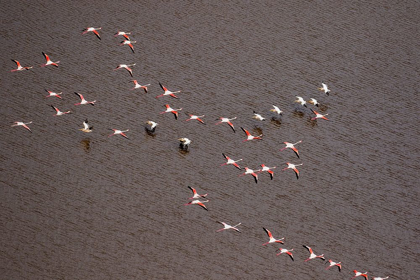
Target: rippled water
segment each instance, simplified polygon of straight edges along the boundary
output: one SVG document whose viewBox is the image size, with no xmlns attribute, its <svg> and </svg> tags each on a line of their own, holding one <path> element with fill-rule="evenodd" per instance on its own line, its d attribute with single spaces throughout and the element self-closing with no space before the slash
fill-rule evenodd
<svg viewBox="0 0 420 280">
<path fill-rule="evenodd" d="M 370 277 L 390 275 L 390 279 L 417 279 L 419 273 L 420 233 L 418 183 L 419 157 L 418 95 L 419 79 L 418 1 L 351 2 L 333 1 L 235 1 L 212 3 L 204 1 L 86 1 L 53 3 L 4 2 L 1 23 L 2 117 L 0 264 L 2 279 L 248 279 L 350 279 L 354 270 L 368 271 Z M 232 166 L 219 166 L 225 162 L 222 153 L 242 160 L 239 165 L 257 169 L 261 163 L 276 167 L 273 180 L 263 173 L 258 183 Z M 311 111 L 293 102 L 298 94 L 306 100 L 313 97 L 321 103 L 320 112 L 328 114 L 329 121 L 310 121 Z M 295 263 L 285 256 L 276 256 L 279 245 L 260 246 L 269 239 L 261 227 L 269 228 L 276 238 L 286 237 L 283 248 L 294 249 Z M 133 68 L 134 78 L 145 84 L 151 83 L 147 95 L 141 90 L 131 91 L 131 78 L 125 70 L 112 71 L 120 63 L 137 63 Z M 197 206 L 184 206 L 191 194 L 187 186 L 192 186 L 200 193 L 208 193 L 208 213 Z M 343 270 L 329 269 L 319 260 L 303 262 L 309 255 L 303 244 L 329 259 L 342 262 Z M 136 53 L 118 43 L 123 39 L 112 37 L 117 30 L 131 31 Z M 181 90 L 178 100 L 170 97 L 155 98 L 161 91 L 158 81 L 172 90 Z M 298 142 L 300 160 L 289 150 L 280 152 L 284 141 Z M 241 233 L 227 231 L 216 233 L 221 226 L 216 220 L 239 225 Z M 74 106 L 78 101 L 75 91 L 85 95 L 87 100 L 97 100 L 96 106 Z M 286 162 L 301 163 L 299 181 L 291 170 L 281 171 Z M 160 123 L 154 136 L 145 133 L 144 122 L 150 119 Z M 177 121 L 171 114 L 159 114 L 167 103 L 174 108 L 183 108 Z M 263 133 L 263 140 L 246 142 L 241 126 L 255 134 Z M 53 61 L 61 60 L 59 68 L 38 66 L 45 62 L 41 52 L 48 53 Z M 226 124 L 216 125 L 216 118 L 235 117 L 236 134 Z M 86 26 L 102 27 L 100 41 L 92 34 L 80 35 Z M 188 152 L 179 151 L 178 139 L 186 136 L 193 141 Z M 16 65 L 9 59 L 17 59 L 25 66 L 35 66 L 31 71 L 9 72 Z M 119 136 L 108 137 L 111 128 L 128 129 L 129 141 Z M 30 133 L 21 127 L 9 127 L 15 121 L 32 121 Z M 271 104 L 279 106 L 284 112 L 280 119 L 272 120 Z M 45 98 L 45 89 L 63 92 L 63 99 Z M 78 130 L 87 117 L 94 130 L 87 135 Z M 205 125 L 187 119 L 185 113 L 204 115 Z M 49 104 L 64 110 L 72 110 L 73 114 L 57 117 Z M 332 91 L 329 97 L 316 89 L 326 82 Z M 267 118 L 264 123 L 252 119 L 253 109 Z"/>
</svg>

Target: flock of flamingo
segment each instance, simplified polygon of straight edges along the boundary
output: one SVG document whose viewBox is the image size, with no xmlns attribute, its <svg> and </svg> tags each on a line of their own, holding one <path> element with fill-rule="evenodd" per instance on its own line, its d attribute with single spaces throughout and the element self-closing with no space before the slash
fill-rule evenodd
<svg viewBox="0 0 420 280">
<path fill-rule="evenodd" d="M 234 160 L 223 152 L 222 154 L 226 161 L 221 166 L 228 165 L 232 165 L 240 170 L 246 170 L 238 176 L 252 175 L 256 184 L 258 181 L 258 175 L 263 172 L 267 172 L 273 181 L 275 167 L 269 167 L 264 164 L 259 165 L 262 168 L 255 170 L 247 167 L 241 168 L 238 163 L 243 159 Z M 197 205 L 208 211 L 208 209 L 204 203 L 209 202 L 209 200 L 201 200 L 206 198 L 208 194 L 199 195 L 195 188 L 188 186 L 193 195 L 185 205 Z M 130 32 L 117 31 L 114 36 L 123 36 L 124 40 L 119 45 L 128 45 L 134 54 L 134 48 L 133 44 L 137 42 L 129 39 Z M 163 90 L 162 94 L 155 96 L 159 98 L 167 96 L 174 98 L 179 98 L 176 94 L 182 91 L 172 91 L 159 82 L 159 86 Z M 269 239 L 263 246 L 270 244 L 284 244 L 284 238 L 276 239 L 268 229 L 263 227 L 263 228 Z M 285 145 L 280 151 L 291 149 L 299 159 L 300 155 L 296 146 L 302 142 L 302 139 L 294 143 L 288 142 L 283 142 Z M 320 105 L 316 99 L 312 98 L 306 102 L 301 96 L 297 96 L 295 102 L 299 103 L 303 108 L 307 108 L 307 103 L 317 107 Z M 238 118 L 218 117 L 216 124 L 227 123 L 234 133 L 236 132 L 235 127 L 232 122 Z M 316 255 L 310 246 L 303 245 L 309 252 L 309 257 L 303 261 L 307 261 L 317 259 L 325 260 L 324 254 Z M 177 121 L 179 117 L 179 112 L 183 108 L 173 109 L 169 104 L 165 104 L 166 110 L 159 114 L 172 113 Z M 232 226 L 224 222 L 217 221 L 224 226 L 215 232 L 219 232 L 231 229 L 237 232 L 241 232 L 238 228 L 241 223 Z M 287 167 L 283 168 L 282 171 L 289 169 L 293 170 L 298 180 L 300 171 L 296 168 L 303 165 L 303 163 L 298 164 L 287 162 Z M 47 54 L 43 52 L 46 62 L 40 65 L 41 67 L 52 66 L 59 67 L 60 60 L 53 62 Z M 178 139 L 180 148 L 187 152 L 192 141 L 184 137 Z M 83 30 L 82 35 L 91 32 L 100 40 L 102 39 L 99 32 L 102 28 L 87 27 Z M 75 106 L 88 104 L 94 106 L 97 100 L 90 101 L 86 100 L 82 94 L 74 92 L 80 100 Z M 253 136 L 247 129 L 240 127 L 247 137 L 242 142 L 262 139 L 263 135 Z M 141 85 L 137 80 L 132 80 L 134 87 L 130 90 L 141 89 L 147 94 L 150 84 Z M 148 120 L 145 128 L 147 133 L 154 134 L 158 123 Z M 314 116 L 309 119 L 314 122 L 319 119 L 327 120 L 327 114 L 322 114 L 310 108 Z M 134 64 L 120 64 L 113 70 L 123 69 L 127 70 L 131 77 L 133 77 L 132 67 L 136 65 Z M 11 59 L 16 63 L 17 68 L 10 71 L 15 72 L 33 69 L 33 66 L 22 66 L 18 60 Z M 287 249 L 279 247 L 277 255 L 286 254 L 294 261 L 293 253 L 294 249 Z M 203 120 L 204 115 L 200 115 L 186 114 L 190 117 L 185 121 L 196 120 L 202 124 L 206 124 Z M 78 130 L 87 133 L 93 132 L 93 126 L 89 125 L 87 118 L 83 123 L 83 127 Z M 327 270 L 335 266 L 341 271 L 343 265 L 330 259 L 325 263 L 330 263 L 325 269 Z M 128 139 L 126 134 L 129 130 L 112 129 L 113 133 L 108 136 L 119 135 Z M 32 121 L 27 122 L 15 121 L 12 126 L 21 126 L 31 132 L 29 125 Z M 283 111 L 273 104 L 273 108 L 269 110 L 277 115 L 273 119 L 278 118 L 282 115 Z M 368 272 L 360 272 L 353 269 L 354 275 L 351 279 L 361 276 L 368 280 Z M 50 105 L 56 112 L 55 116 L 59 116 L 71 113 L 71 111 L 60 111 L 56 106 Z M 318 89 L 322 91 L 328 96 L 331 91 L 325 83 L 321 83 L 321 85 Z M 55 97 L 61 99 L 62 92 L 54 92 L 46 90 L 49 94 L 45 97 Z M 266 118 L 254 111 L 252 118 L 265 122 Z M 373 277 L 372 280 L 381 280 L 388 279 L 388 277 Z"/>
</svg>

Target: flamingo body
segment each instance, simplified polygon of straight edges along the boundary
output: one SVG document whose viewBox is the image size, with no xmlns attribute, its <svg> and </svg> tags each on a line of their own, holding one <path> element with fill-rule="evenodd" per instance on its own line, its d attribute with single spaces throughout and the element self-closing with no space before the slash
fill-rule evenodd
<svg viewBox="0 0 420 280">
<path fill-rule="evenodd" d="M 239 169 L 241 169 L 241 167 L 236 163 L 243 160 L 241 159 L 235 161 L 231 158 L 227 156 L 223 153 L 222 154 L 225 158 L 228 161 L 225 163 L 221 164 L 221 166 L 226 165 L 232 165 Z"/>
<path fill-rule="evenodd" d="M 132 78 L 133 76 L 133 72 L 131 68 L 131 67 L 136 65 L 136 63 L 132 64 L 119 64 L 114 70 L 122 69 L 123 68 L 127 70 L 131 76 Z"/>
<path fill-rule="evenodd" d="M 166 107 L 166 111 L 161 112 L 160 114 L 168 113 L 169 112 L 174 114 L 175 119 L 178 119 L 178 111 L 182 110 L 182 108 L 176 109 L 171 108 L 169 104 L 166 104 L 165 107 Z"/>
<path fill-rule="evenodd" d="M 80 94 L 76 92 L 73 92 L 82 100 L 78 103 L 73 104 L 76 105 L 84 105 L 89 104 L 93 106 L 95 105 L 96 101 L 97 100 L 91 101 L 87 101 L 82 94 Z"/>
<path fill-rule="evenodd" d="M 169 90 L 159 82 L 160 87 L 161 87 L 164 92 L 163 94 L 156 96 L 156 98 L 163 97 L 161 96 L 166 96 L 168 95 L 174 98 L 179 98 L 174 94 L 177 93 L 181 92 L 180 90 L 173 92 Z"/>
<path fill-rule="evenodd" d="M 271 170 L 277 168 L 275 167 L 269 167 L 264 164 L 261 164 L 262 169 L 259 172 L 259 173 L 264 172 L 265 172 L 269 173 L 271 180 L 273 180 L 274 174 L 273 170 Z"/>
<path fill-rule="evenodd" d="M 205 194 L 201 195 L 197 193 L 196 189 L 189 186 L 187 187 L 193 192 L 193 196 L 188 199 L 195 199 L 204 198 L 209 194 Z"/>
<path fill-rule="evenodd" d="M 319 118 L 326 120 L 330 120 L 324 116 L 326 116 L 329 114 L 325 114 L 323 115 L 312 109 L 311 110 L 316 116 L 310 119 L 312 120 L 321 119 Z"/>
<path fill-rule="evenodd" d="M 243 174 L 238 175 L 240 176 L 247 175 L 249 174 L 253 176 L 256 184 L 257 182 L 258 184 L 258 177 L 257 172 L 261 171 L 259 170 L 255 170 L 255 171 L 247 167 L 245 167 L 245 171 L 246 170 Z"/>
<path fill-rule="evenodd" d="M 18 121 L 17 121 L 12 125 L 11 125 L 12 127 L 17 126 L 21 126 L 28 130 L 28 131 L 32 133 L 31 129 L 29 128 L 28 124 L 30 124 L 33 122 L 31 121 L 26 123 Z"/>
<path fill-rule="evenodd" d="M 128 45 L 134 54 L 134 48 L 132 44 L 136 43 L 136 41 L 126 40 L 123 41 L 119 44 L 122 45 Z"/>
<path fill-rule="evenodd" d="M 129 129 L 125 130 L 112 129 L 110 129 L 114 131 L 113 133 L 108 136 L 109 137 L 113 136 L 114 135 L 120 135 L 127 139 L 129 139 L 127 135 L 124 133 L 129 131 Z"/>
<path fill-rule="evenodd" d="M 363 273 L 356 270 L 353 270 L 353 271 L 355 275 L 350 279 L 353 279 L 357 277 L 361 276 L 365 278 L 365 280 L 369 280 L 368 277 L 368 272 L 365 272 Z"/>
<path fill-rule="evenodd" d="M 62 115 L 71 113 L 71 111 L 61 112 L 63 111 L 61 111 L 56 107 L 52 105 L 51 106 L 56 112 L 57 113 L 53 116 L 60 116 Z"/>
<path fill-rule="evenodd" d="M 285 163 L 289 165 L 281 171 L 283 171 L 287 169 L 292 169 L 295 173 L 298 180 L 299 178 L 299 172 L 297 168 L 296 167 L 304 164 L 294 164 L 287 162 L 288 163 Z"/>
<path fill-rule="evenodd" d="M 193 200 L 185 204 L 185 206 L 188 205 L 198 205 L 202 207 L 203 208 L 208 211 L 207 207 L 204 204 L 204 203 L 209 201 L 210 200 L 203 201 L 197 200 Z"/>
<path fill-rule="evenodd" d="M 302 246 L 306 248 L 309 250 L 310 254 L 309 258 L 308 258 L 304 261 L 306 262 L 313 259 L 318 258 L 319 258 L 325 261 L 324 254 L 320 255 L 316 255 L 311 248 L 311 247 L 304 245 Z"/>
<path fill-rule="evenodd" d="M 216 232 L 220 232 L 221 231 L 230 229 L 234 230 L 238 232 L 240 232 L 240 230 L 236 227 L 242 224 L 240 223 L 234 226 L 229 225 L 226 223 L 218 221 L 218 223 L 220 223 L 225 227 L 216 231 Z"/>
<path fill-rule="evenodd" d="M 244 129 L 243 127 L 240 128 L 246 133 L 247 137 L 247 139 L 243 140 L 243 142 L 252 140 L 256 139 L 258 140 L 262 140 L 262 134 L 258 136 L 254 136 L 250 134 L 248 130 Z"/>
<path fill-rule="evenodd" d="M 292 149 L 295 153 L 298 158 L 300 158 L 299 153 L 299 152 L 295 146 L 296 145 L 302 142 L 302 140 L 299 141 L 295 143 L 285 142 L 283 142 L 286 146 L 279 151 L 282 151 L 289 148 L 290 149 Z"/>
<path fill-rule="evenodd" d="M 221 120 L 215 124 L 217 125 L 221 123 L 226 123 L 230 126 L 234 133 L 235 131 L 236 133 L 234 126 L 231 122 L 231 121 L 236 119 L 238 117 L 230 118 L 220 117 L 219 119 Z"/>
<path fill-rule="evenodd" d="M 21 66 L 20 62 L 16 60 L 12 59 L 12 61 L 16 63 L 17 67 L 16 69 L 12 69 L 11 72 L 21 71 L 24 70 L 28 70 L 34 68 L 31 66 L 27 66 L 25 67 Z"/>
<path fill-rule="evenodd" d="M 283 243 L 284 238 L 279 239 L 275 239 L 272 234 L 269 230 L 263 227 L 264 230 L 267 234 L 269 238 L 269 241 L 261 245 L 263 245 L 264 246 L 271 243 L 279 243 L 283 244 L 284 242 Z"/>
<path fill-rule="evenodd" d="M 100 31 L 101 27 L 97 28 L 92 27 L 88 27 L 86 28 L 82 31 L 82 34 L 85 34 L 89 32 L 93 32 L 100 41 L 101 39 L 100 34 L 98 32 L 99 29 Z"/>
<path fill-rule="evenodd" d="M 148 91 L 148 86 L 150 86 L 150 84 L 143 85 L 139 84 L 137 80 L 132 80 L 133 84 L 134 82 L 134 87 L 130 90 L 139 89 L 137 88 L 142 88 L 146 94 Z"/>
<path fill-rule="evenodd" d="M 43 52 L 42 53 L 44 56 L 46 60 L 46 63 L 41 65 L 41 67 L 46 67 L 44 66 L 52 65 L 56 67 L 58 67 L 58 64 L 60 61 L 53 62 L 49 57 L 48 55 Z"/>
<path fill-rule="evenodd" d="M 291 252 L 295 249 L 290 249 L 290 250 L 282 248 L 279 248 L 280 252 L 276 254 L 277 256 L 282 254 L 285 253 L 289 255 L 292 260 L 293 262 L 294 260 L 294 258 L 292 253 Z"/>
</svg>

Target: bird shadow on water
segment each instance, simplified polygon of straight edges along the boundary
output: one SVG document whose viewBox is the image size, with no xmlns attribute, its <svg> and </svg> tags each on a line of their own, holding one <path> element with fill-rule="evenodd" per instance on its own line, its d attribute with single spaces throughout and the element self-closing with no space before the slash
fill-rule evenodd
<svg viewBox="0 0 420 280">
<path fill-rule="evenodd" d="M 259 135 L 263 134 L 263 132 L 262 127 L 255 125 L 252 131 L 254 133 L 257 135 Z"/>
<path fill-rule="evenodd" d="M 294 106 L 293 115 L 297 117 L 303 118 L 305 115 L 307 109 L 308 111 L 307 107 L 301 106 Z"/>
<path fill-rule="evenodd" d="M 293 112 L 293 115 L 297 117 L 302 118 L 305 116 L 305 111 L 304 111 L 301 109 L 296 108 Z"/>
<path fill-rule="evenodd" d="M 317 120 L 313 120 L 310 118 L 308 118 L 307 123 L 308 124 L 313 127 L 317 126 Z"/>
<path fill-rule="evenodd" d="M 321 112 L 325 112 L 328 108 L 328 106 L 324 104 L 320 104 L 322 105 L 318 105 L 320 106 L 318 107 Z"/>
<path fill-rule="evenodd" d="M 80 143 L 86 153 L 89 153 L 91 148 L 91 140 L 90 138 L 86 138 L 82 140 L 81 139 Z"/>
<path fill-rule="evenodd" d="M 182 155 L 188 155 L 189 153 L 189 148 L 184 146 L 185 145 L 179 144 L 179 153 Z"/>
<path fill-rule="evenodd" d="M 156 133 L 148 128 L 146 127 L 145 126 L 145 130 L 147 134 L 148 135 L 154 138 L 155 136 L 156 138 Z"/>
<path fill-rule="evenodd" d="M 277 117 L 272 117 L 271 119 L 271 123 L 275 125 L 276 127 L 280 127 L 282 123 L 282 122 L 281 118 Z"/>
</svg>

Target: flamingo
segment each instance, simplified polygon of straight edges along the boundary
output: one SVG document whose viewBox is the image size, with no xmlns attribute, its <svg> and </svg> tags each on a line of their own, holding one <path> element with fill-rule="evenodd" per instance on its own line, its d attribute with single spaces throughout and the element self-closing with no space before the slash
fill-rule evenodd
<svg viewBox="0 0 420 280">
<path fill-rule="evenodd" d="M 130 129 L 124 130 L 112 129 L 110 129 L 114 131 L 113 133 L 108 136 L 109 137 L 113 136 L 114 135 L 120 135 L 127 139 L 129 139 L 125 133 L 126 132 L 130 131 L 128 130 Z"/>
<path fill-rule="evenodd" d="M 174 94 L 177 93 L 181 92 L 180 90 L 173 92 L 169 90 L 159 82 L 160 87 L 161 87 L 163 91 L 164 89 L 164 93 L 160 95 L 156 96 L 156 98 L 157 98 L 168 95 L 174 98 L 179 98 Z"/>
<path fill-rule="evenodd" d="M 284 253 L 288 254 L 292 260 L 293 262 L 294 260 L 294 258 L 292 253 L 291 252 L 295 249 L 290 249 L 290 250 L 282 248 L 279 248 L 280 252 L 276 254 L 277 256 Z"/>
<path fill-rule="evenodd" d="M 71 113 L 71 111 L 61 112 L 63 111 L 61 111 L 56 107 L 52 105 L 51 106 L 52 108 L 56 110 L 56 114 L 53 116 L 58 116 Z"/>
<path fill-rule="evenodd" d="M 231 165 L 230 164 L 235 166 L 236 168 L 241 169 L 241 168 L 236 162 L 242 161 L 242 159 L 237 160 L 235 161 L 229 157 L 227 156 L 223 153 L 222 154 L 225 158 L 228 161 L 225 163 L 221 164 L 221 166 L 227 165 Z"/>
<path fill-rule="evenodd" d="M 85 99 L 82 94 L 80 94 L 76 92 L 74 92 L 81 100 L 81 102 L 79 103 L 73 104 L 77 106 L 78 105 L 82 105 L 89 104 L 93 106 L 95 105 L 96 100 L 92 101 L 89 101 L 85 100 Z"/>
<path fill-rule="evenodd" d="M 127 32 L 119 31 L 113 35 L 115 36 L 113 37 L 122 36 L 127 40 L 131 40 L 130 39 L 128 35 L 131 35 L 131 32 Z"/>
<path fill-rule="evenodd" d="M 180 141 L 180 148 L 184 150 L 187 150 L 189 146 L 189 145 L 192 141 L 190 139 L 186 138 L 181 138 L 177 139 Z"/>
<path fill-rule="evenodd" d="M 341 272 L 342 266 L 341 267 L 341 262 L 337 262 L 339 263 L 333 261 L 330 259 L 327 261 L 330 263 L 328 267 L 325 269 L 327 270 L 334 266 L 337 266 L 340 272 Z"/>
<path fill-rule="evenodd" d="M 150 84 L 142 85 L 137 82 L 137 80 L 132 80 L 133 84 L 134 82 L 134 86 L 131 90 L 137 89 L 138 88 L 142 88 L 145 92 L 146 94 L 148 91 L 148 86 L 150 86 Z"/>
<path fill-rule="evenodd" d="M 327 85 L 325 83 L 321 83 L 322 85 L 323 86 L 317 89 L 323 91 L 327 94 L 328 96 L 330 91 L 331 90 L 329 90 Z"/>
<path fill-rule="evenodd" d="M 30 128 L 27 125 L 32 123 L 32 121 L 26 123 L 18 121 L 17 121 L 12 125 L 11 125 L 12 127 L 17 126 L 22 126 L 29 131 L 32 132 Z"/>
<path fill-rule="evenodd" d="M 175 117 L 175 119 L 178 119 L 178 111 L 182 110 L 182 108 L 176 109 L 171 108 L 169 104 L 166 104 L 165 107 L 166 107 L 166 111 L 160 112 L 160 114 L 163 114 L 169 112 L 173 113 Z"/>
<path fill-rule="evenodd" d="M 385 276 L 387 277 L 373 277 L 372 280 L 384 280 L 389 278 L 389 276 Z"/>
<path fill-rule="evenodd" d="M 315 99 L 313 98 L 309 98 L 311 99 L 307 102 L 314 105 L 318 107 L 319 107 L 319 102 Z"/>
<path fill-rule="evenodd" d="M 288 148 L 292 149 L 294 151 L 298 158 L 300 158 L 299 153 L 296 147 L 294 146 L 302 142 L 302 140 L 299 141 L 295 143 L 283 142 L 286 146 L 283 148 L 279 150 L 282 151 Z"/>
<path fill-rule="evenodd" d="M 20 62 L 16 60 L 12 59 L 12 61 L 16 63 L 17 67 L 16 69 L 11 70 L 11 72 L 21 71 L 24 70 L 28 70 L 34 67 L 30 66 L 25 67 L 21 66 Z"/>
<path fill-rule="evenodd" d="M 125 40 L 121 42 L 120 45 L 128 45 L 134 54 L 134 48 L 132 44 L 136 43 L 136 41 Z"/>
<path fill-rule="evenodd" d="M 92 27 L 88 27 L 83 30 L 81 31 L 83 31 L 82 34 L 85 34 L 89 32 L 93 32 L 100 41 L 101 39 L 101 38 L 98 32 L 98 30 L 101 30 L 101 27 L 97 28 Z"/>
<path fill-rule="evenodd" d="M 249 130 L 246 130 L 242 127 L 240 128 L 246 133 L 247 137 L 247 139 L 243 140 L 243 142 L 248 141 L 255 139 L 262 140 L 262 134 L 261 134 L 258 136 L 253 136 L 247 131 Z"/>
<path fill-rule="evenodd" d="M 232 123 L 231 122 L 231 121 L 236 119 L 238 117 L 230 118 L 220 117 L 219 119 L 221 120 L 215 124 L 217 125 L 221 123 L 226 123 L 231 127 L 234 132 L 236 132 L 234 127 Z"/>
<path fill-rule="evenodd" d="M 278 107 L 274 105 L 271 105 L 275 108 L 269 110 L 272 112 L 274 112 L 278 114 L 278 115 L 282 115 L 283 111 L 280 110 L 279 107 Z"/>
<path fill-rule="evenodd" d="M 48 55 L 43 52 L 42 53 L 44 56 L 46 60 L 46 63 L 41 65 L 41 67 L 46 67 L 44 66 L 52 65 L 56 67 L 58 67 L 58 63 L 61 61 L 57 61 L 55 62 L 51 61 L 51 60 Z"/>
<path fill-rule="evenodd" d="M 273 179 L 274 173 L 271 169 L 275 169 L 277 167 L 269 167 L 264 164 L 261 164 L 262 169 L 259 172 L 259 173 L 264 172 L 265 172 L 265 171 L 269 173 L 271 180 Z"/>
<path fill-rule="evenodd" d="M 320 255 L 318 255 L 314 254 L 313 250 L 308 246 L 304 245 L 302 246 L 306 248 L 309 250 L 310 254 L 309 258 L 308 258 L 304 261 L 306 262 L 312 259 L 319 258 L 325 261 L 324 254 Z"/>
<path fill-rule="evenodd" d="M 225 227 L 216 231 L 217 232 L 218 232 L 229 229 L 232 229 L 238 232 L 240 232 L 240 230 L 236 227 L 242 224 L 240 223 L 234 226 L 229 225 L 223 222 L 218 221 L 216 222 L 220 223 Z"/>
<path fill-rule="evenodd" d="M 297 100 L 294 101 L 298 103 L 299 103 L 305 107 L 307 107 L 306 102 L 302 97 L 298 96 L 296 96 Z"/>
<path fill-rule="evenodd" d="M 259 114 L 255 112 L 257 111 L 253 111 L 253 115 L 252 119 L 253 118 L 260 121 L 265 121 L 266 119 Z"/>
<path fill-rule="evenodd" d="M 201 118 L 205 116 L 206 115 L 201 115 L 201 116 L 189 114 L 187 114 L 191 117 L 185 121 L 194 120 L 198 120 L 200 123 L 205 124 L 203 120 Z"/>
<path fill-rule="evenodd" d="M 54 96 L 58 98 L 62 99 L 62 97 L 60 95 L 63 93 L 61 92 L 58 93 L 50 91 L 46 89 L 44 90 L 50 94 L 44 97 L 50 97 Z"/>
<path fill-rule="evenodd" d="M 197 193 L 196 189 L 193 188 L 189 186 L 187 187 L 193 192 L 193 196 L 187 199 L 191 199 L 189 200 L 194 199 L 204 198 L 209 194 L 205 194 L 201 195 Z"/>
<path fill-rule="evenodd" d="M 315 120 L 321 118 L 325 120 L 330 120 L 325 117 L 325 116 L 329 115 L 327 114 L 323 115 L 319 113 L 311 108 L 311 110 L 316 116 L 312 118 L 311 119 L 311 120 Z"/>
<path fill-rule="evenodd" d="M 275 239 L 272 235 L 272 233 L 267 229 L 263 227 L 264 230 L 267 234 L 269 238 L 269 241 L 261 245 L 264 245 L 262 246 L 272 243 L 279 243 L 283 244 L 285 242 L 281 241 L 285 239 L 283 238 L 279 239 Z"/>
<path fill-rule="evenodd" d="M 209 202 L 209 200 L 203 201 L 197 200 L 193 200 L 189 202 L 183 205 L 186 205 L 184 206 L 188 205 L 192 205 L 196 204 L 200 206 L 206 210 L 208 211 L 207 207 L 203 204 L 206 202 Z"/>
<path fill-rule="evenodd" d="M 299 172 L 297 168 L 295 167 L 300 166 L 304 164 L 294 164 L 287 162 L 288 163 L 285 163 L 289 165 L 285 168 L 281 170 L 283 171 L 287 169 L 293 169 L 294 173 L 295 172 L 297 179 L 299 179 Z"/>
<path fill-rule="evenodd" d="M 246 171 L 238 176 L 248 175 L 246 174 L 251 174 L 253 176 L 256 183 L 258 182 L 258 177 L 257 172 L 261 171 L 259 170 L 255 170 L 255 171 L 247 167 L 245 167 L 245 169 Z"/>
<path fill-rule="evenodd" d="M 132 69 L 130 67 L 134 66 L 137 64 L 135 63 L 133 64 L 120 64 L 113 70 L 117 70 L 123 68 L 125 68 L 130 74 L 132 78 L 133 76 Z"/>
<path fill-rule="evenodd" d="M 156 126 L 159 124 L 153 121 L 148 121 L 145 123 L 150 125 L 150 128 L 147 128 L 146 126 L 147 131 L 152 132 L 152 133 L 155 132 Z"/>
<path fill-rule="evenodd" d="M 84 132 L 88 133 L 92 132 L 93 128 L 93 126 L 89 126 L 88 123 L 88 119 L 86 119 L 83 123 L 83 125 L 84 127 L 78 130 L 80 130 Z"/>
<path fill-rule="evenodd" d="M 359 276 L 362 276 L 366 279 L 364 280 L 369 280 L 368 277 L 368 272 L 365 272 L 363 273 L 356 270 L 354 270 L 352 271 L 356 274 L 350 279 L 353 279 Z"/>
</svg>

